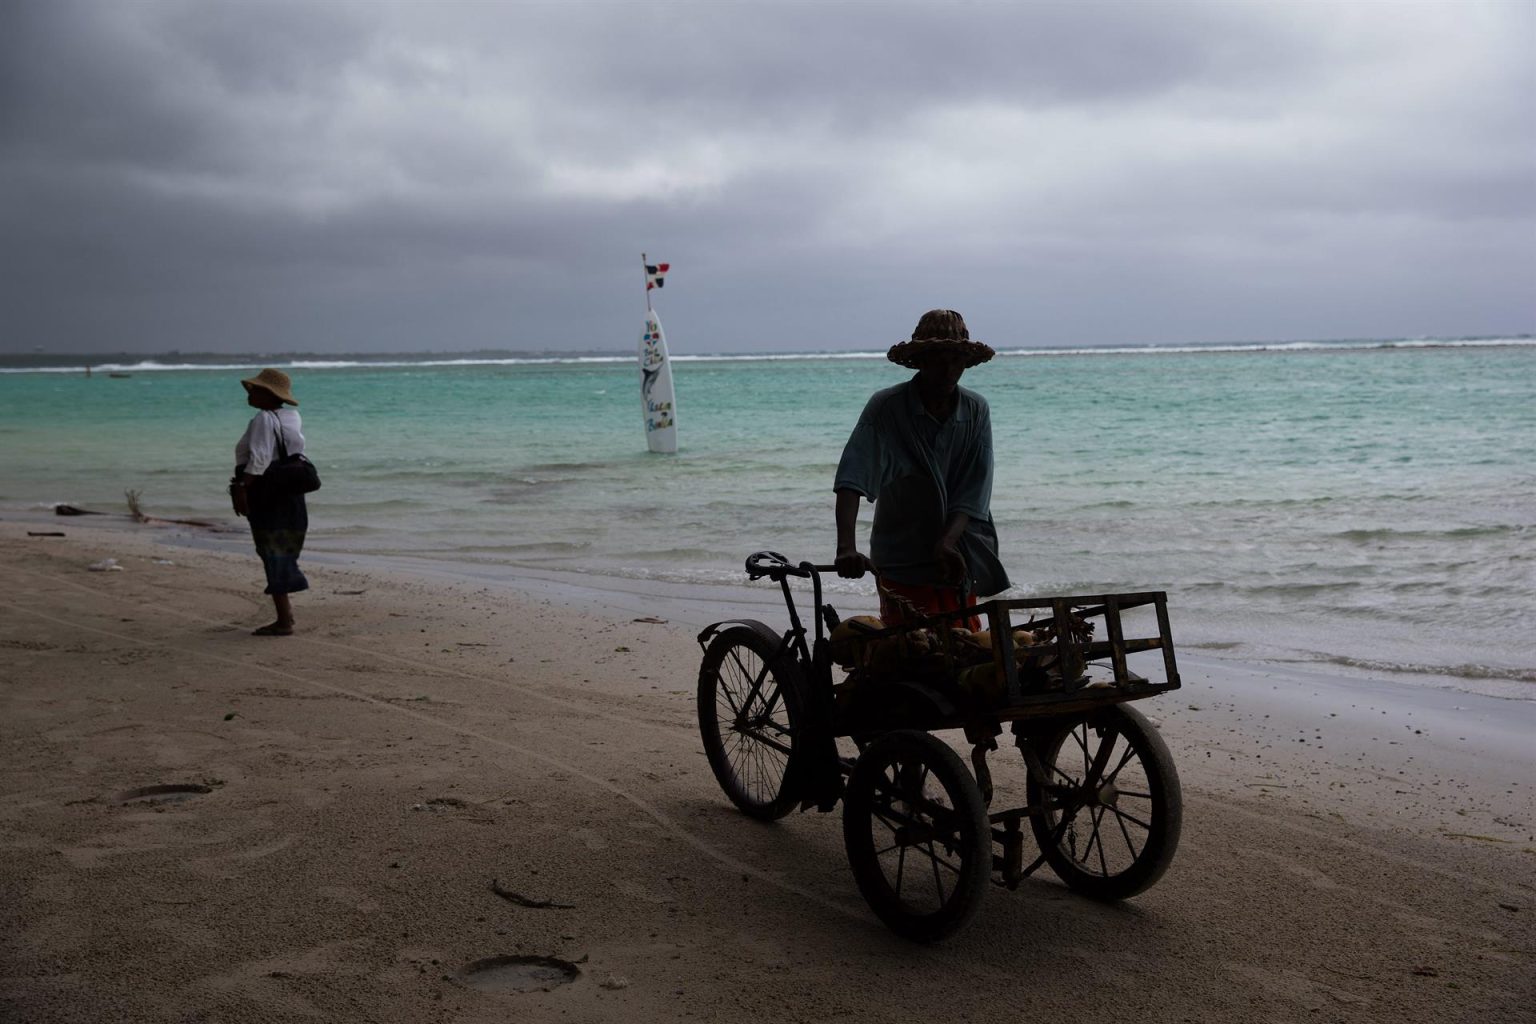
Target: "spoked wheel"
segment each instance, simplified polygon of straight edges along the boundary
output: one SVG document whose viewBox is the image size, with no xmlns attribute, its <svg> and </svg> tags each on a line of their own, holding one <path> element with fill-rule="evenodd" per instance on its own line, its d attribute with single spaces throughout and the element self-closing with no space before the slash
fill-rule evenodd
<svg viewBox="0 0 1536 1024">
<path fill-rule="evenodd" d="M 697 698 L 701 734 L 709 763 L 724 792 L 744 813 L 762 820 L 774 820 L 789 812 L 799 800 L 802 755 L 795 742 L 803 721 L 805 685 L 799 666 L 787 652 L 775 656 L 782 639 L 762 623 L 752 622 L 725 629 L 708 646 L 700 670 Z"/>
<path fill-rule="evenodd" d="M 859 756 L 844 791 L 844 838 L 851 869 L 862 895 L 883 923 L 905 938 L 924 942 L 942 939 L 962 927 L 977 910 L 992 871 L 992 840 L 985 807 L 974 779 L 954 751 L 935 737 L 920 731 L 896 731 L 870 744 Z"/>
<path fill-rule="evenodd" d="M 1032 828 L 1046 861 L 1065 884 L 1089 897 L 1106 900 L 1124 899 L 1146 890 L 1161 877 L 1173 859 L 1180 835 L 1182 814 L 1181 787 L 1167 747 L 1148 720 L 1136 710 L 1119 705 L 1045 731 L 1032 741 L 1046 775 L 1042 780 L 1032 768 L 1027 782 Z"/>
</svg>

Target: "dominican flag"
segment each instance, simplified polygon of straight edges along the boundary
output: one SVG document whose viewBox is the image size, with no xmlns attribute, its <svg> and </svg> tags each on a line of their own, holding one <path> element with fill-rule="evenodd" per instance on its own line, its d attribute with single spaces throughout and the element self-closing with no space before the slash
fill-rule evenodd
<svg viewBox="0 0 1536 1024">
<path fill-rule="evenodd" d="M 670 268 L 670 263 L 645 264 L 647 292 L 653 288 L 660 288 L 664 286 L 664 278 Z"/>
</svg>

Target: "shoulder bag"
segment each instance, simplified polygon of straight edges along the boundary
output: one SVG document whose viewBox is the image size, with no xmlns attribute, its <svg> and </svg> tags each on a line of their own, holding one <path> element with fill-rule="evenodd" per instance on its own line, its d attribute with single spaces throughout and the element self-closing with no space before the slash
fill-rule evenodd
<svg viewBox="0 0 1536 1024">
<path fill-rule="evenodd" d="M 316 466 L 302 453 L 289 455 L 284 444 L 281 419 L 273 412 L 274 417 L 278 455 L 262 475 L 263 483 L 277 493 L 294 494 L 308 494 L 321 488 L 321 481 Z"/>
</svg>

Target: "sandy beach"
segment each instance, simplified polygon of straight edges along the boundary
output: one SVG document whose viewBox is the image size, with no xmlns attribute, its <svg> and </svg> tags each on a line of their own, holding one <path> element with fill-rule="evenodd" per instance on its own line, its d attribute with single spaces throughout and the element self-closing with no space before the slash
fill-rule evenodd
<svg viewBox="0 0 1536 1024">
<path fill-rule="evenodd" d="M 110 529 L 64 521 L 0 523 L 0 771 L 0 1019 L 29 1022 L 1022 1020 L 1503 1022 L 1536 1021 L 1536 703 L 1184 656 L 1184 689 L 1141 705 L 1157 721 L 1182 773 L 1184 838 L 1168 876 L 1134 901 L 1103 906 L 1074 895 L 1044 870 L 1012 892 L 993 888 L 972 925 L 940 947 L 914 946 L 888 933 L 858 897 L 842 847 L 839 815 L 805 813 L 765 826 L 737 814 L 718 789 L 703 756 L 693 709 L 700 625 L 736 614 L 773 618 L 771 594 L 750 595 L 755 607 L 721 607 L 718 595 L 609 589 L 532 576 L 512 579 L 305 558 L 313 589 L 295 599 L 300 634 L 282 639 L 247 635 L 270 615 L 254 554 L 168 545 L 163 528 Z M 489 957 L 547 957 L 548 990 L 486 991 L 466 969 Z M 109 556 L 122 571 L 87 570 Z"/>
</svg>

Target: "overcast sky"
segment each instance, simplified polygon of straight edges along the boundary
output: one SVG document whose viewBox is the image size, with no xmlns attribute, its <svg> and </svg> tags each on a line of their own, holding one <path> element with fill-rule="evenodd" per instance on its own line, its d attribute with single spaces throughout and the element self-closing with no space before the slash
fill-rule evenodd
<svg viewBox="0 0 1536 1024">
<path fill-rule="evenodd" d="M 658 302 L 675 353 L 882 347 L 906 336 L 925 308 L 961 309 L 977 337 L 1000 347 L 1493 334 L 1536 332 L 1536 5 L 1525 0 L 1039 3 L 884 2 L 398 3 L 322 0 L 7 0 L 0 10 L 0 350 L 14 352 L 550 350 L 633 348 L 644 306 L 640 251 L 674 266 Z"/>
</svg>

